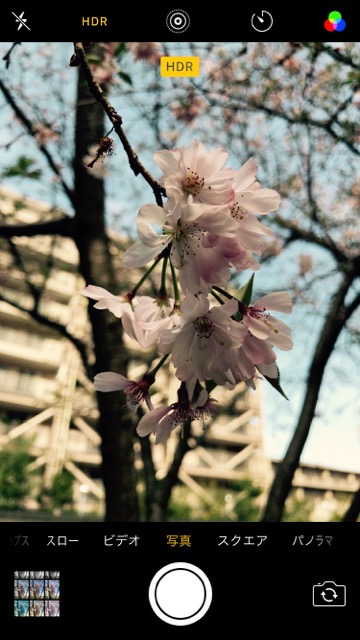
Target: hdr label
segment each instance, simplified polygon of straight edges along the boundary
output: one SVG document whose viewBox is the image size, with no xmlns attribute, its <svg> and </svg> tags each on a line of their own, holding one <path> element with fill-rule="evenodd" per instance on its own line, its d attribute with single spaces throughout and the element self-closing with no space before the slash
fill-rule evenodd
<svg viewBox="0 0 360 640">
<path fill-rule="evenodd" d="M 88 17 L 82 17 L 82 26 L 90 27 L 102 26 L 100 27 L 107 26 L 107 17 L 99 17 L 92 16 Z"/>
<path fill-rule="evenodd" d="M 162 77 L 195 77 L 200 75 L 200 58 L 196 56 L 188 57 L 162 56 L 160 60 L 160 73 Z"/>
</svg>

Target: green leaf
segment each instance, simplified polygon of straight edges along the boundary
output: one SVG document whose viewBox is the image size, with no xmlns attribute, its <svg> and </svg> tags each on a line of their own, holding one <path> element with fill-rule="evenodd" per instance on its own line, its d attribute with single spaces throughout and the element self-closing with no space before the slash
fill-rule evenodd
<svg viewBox="0 0 360 640">
<path fill-rule="evenodd" d="M 249 280 L 240 290 L 238 295 L 238 299 L 246 305 L 249 306 L 250 302 L 251 302 L 252 296 L 254 278 L 254 274 L 253 273 Z"/>
<path fill-rule="evenodd" d="M 277 367 L 277 372 L 278 374 L 277 378 L 271 378 L 267 376 L 260 372 L 261 376 L 267 380 L 273 388 L 277 390 L 286 400 L 290 400 L 289 399 L 284 392 L 280 385 L 280 373 L 278 368 Z"/>
<path fill-rule="evenodd" d="M 121 57 L 127 50 L 125 43 L 126 42 L 120 42 L 118 46 L 116 48 L 114 52 L 114 56 L 119 57 Z"/>
<path fill-rule="evenodd" d="M 132 86 L 132 80 L 130 76 L 128 74 L 121 71 L 118 74 L 118 75 L 123 81 Z"/>
<path fill-rule="evenodd" d="M 100 65 L 102 62 L 101 57 L 98 55 L 94 54 L 90 54 L 87 56 L 87 60 L 89 64 L 94 65 Z"/>
<path fill-rule="evenodd" d="M 6 178 L 15 177 L 20 177 L 29 178 L 34 180 L 38 180 L 41 176 L 41 170 L 35 168 L 36 162 L 32 159 L 28 157 L 24 156 L 20 156 L 17 162 L 3 172 L 2 176 Z"/>
</svg>

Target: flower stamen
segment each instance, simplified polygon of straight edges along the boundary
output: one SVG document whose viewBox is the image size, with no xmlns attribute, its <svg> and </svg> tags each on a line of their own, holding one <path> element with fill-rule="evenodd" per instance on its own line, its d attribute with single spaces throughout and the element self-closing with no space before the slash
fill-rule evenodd
<svg viewBox="0 0 360 640">
<path fill-rule="evenodd" d="M 208 314 L 207 315 L 200 317 L 193 321 L 193 323 L 197 331 L 196 337 L 200 338 L 204 338 L 209 339 L 211 336 L 215 328 L 215 326 Z"/>
<path fill-rule="evenodd" d="M 237 202 L 235 202 L 230 208 L 230 212 L 232 217 L 237 220 L 243 220 L 247 213 L 247 210 L 243 207 Z"/>
<path fill-rule="evenodd" d="M 194 196 L 198 196 L 204 185 L 205 181 L 204 178 L 200 178 L 200 177 L 197 173 L 193 171 L 188 167 L 187 170 L 188 172 L 186 176 L 183 181 L 183 187 L 186 192 Z"/>
</svg>

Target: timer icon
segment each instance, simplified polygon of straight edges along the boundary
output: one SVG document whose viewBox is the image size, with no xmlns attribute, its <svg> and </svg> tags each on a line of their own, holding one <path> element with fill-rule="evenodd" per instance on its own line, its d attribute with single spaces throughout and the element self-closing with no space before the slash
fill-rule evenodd
<svg viewBox="0 0 360 640">
<path fill-rule="evenodd" d="M 262 33 L 266 32 L 272 28 L 273 24 L 273 18 L 271 14 L 267 11 L 264 10 L 258 13 L 254 13 L 251 18 L 251 24 L 254 29 L 258 32 Z"/>
</svg>

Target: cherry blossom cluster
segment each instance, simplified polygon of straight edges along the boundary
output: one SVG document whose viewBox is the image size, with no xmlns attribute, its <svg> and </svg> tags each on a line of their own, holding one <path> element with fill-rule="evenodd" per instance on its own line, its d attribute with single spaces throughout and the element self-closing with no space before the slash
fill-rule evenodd
<svg viewBox="0 0 360 640">
<path fill-rule="evenodd" d="M 292 309 L 291 297 L 287 291 L 274 292 L 252 301 L 253 274 L 239 291 L 232 283 L 232 275 L 247 270 L 256 271 L 261 267 L 258 260 L 273 232 L 257 219 L 279 208 L 281 198 L 276 191 L 262 187 L 256 179 L 257 167 L 252 157 L 238 170 L 227 167 L 228 154 L 221 146 L 208 151 L 201 142 L 195 140 L 187 146 L 154 153 L 154 160 L 162 172 L 160 183 L 166 194 L 164 205 L 148 204 L 140 208 L 136 220 L 138 239 L 124 254 L 123 265 L 129 269 L 148 268 L 137 284 L 125 296 L 117 296 L 98 286 L 88 285 L 81 293 L 96 301 L 93 307 L 111 312 L 121 320 L 124 332 L 143 349 L 156 349 L 158 363 L 139 380 L 130 380 L 116 372 L 99 372 L 94 379 L 95 390 L 102 392 L 124 391 L 130 410 L 137 411 L 140 405 L 148 408 L 137 425 L 138 436 L 155 435 L 155 443 L 165 442 L 176 426 L 214 414 L 216 403 L 209 393 L 217 384 L 233 390 L 242 381 L 254 389 L 256 379 L 262 376 L 277 383 L 279 377 L 275 349 L 290 350 L 293 346 L 290 327 L 270 312 L 290 313 Z M 158 371 L 165 361 L 170 361 L 179 382 L 178 397 L 171 405 L 154 407 L 151 398 L 151 389 Z M 160 266 L 159 289 L 155 297 L 138 293 L 154 269 Z"/>
</svg>

